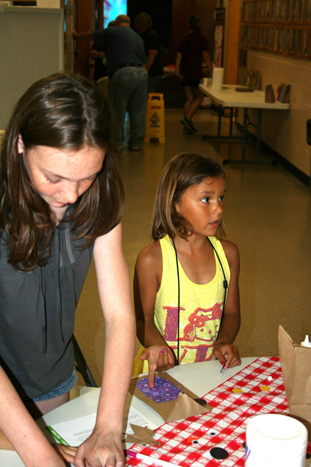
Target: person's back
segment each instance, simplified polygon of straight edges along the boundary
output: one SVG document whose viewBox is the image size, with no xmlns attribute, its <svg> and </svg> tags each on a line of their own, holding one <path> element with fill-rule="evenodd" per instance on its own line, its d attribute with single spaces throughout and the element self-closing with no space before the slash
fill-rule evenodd
<svg viewBox="0 0 311 467">
<path fill-rule="evenodd" d="M 145 133 L 145 121 L 147 94 L 147 73 L 145 68 L 146 58 L 144 50 L 144 43 L 137 33 L 130 28 L 130 18 L 126 15 L 119 15 L 114 22 L 114 27 L 99 31 L 93 31 L 92 36 L 96 46 L 103 47 L 107 53 L 107 66 L 109 79 L 108 94 L 114 106 L 119 126 L 117 136 L 119 150 L 123 149 L 123 143 L 125 139 L 124 125 L 126 112 L 128 112 L 130 124 L 128 143 L 129 150 L 138 151 L 143 141 Z M 88 33 L 85 37 L 89 37 Z"/>
<path fill-rule="evenodd" d="M 178 50 L 182 55 L 180 67 L 180 73 L 181 75 L 194 80 L 203 78 L 202 64 L 203 56 L 203 51 L 207 51 L 208 47 L 206 39 L 200 34 L 195 32 L 190 32 L 181 40 L 179 45 Z"/>
<path fill-rule="evenodd" d="M 148 92 L 156 92 L 159 84 L 162 78 L 163 72 L 163 67 L 160 58 L 160 42 L 159 38 L 157 34 L 152 28 L 153 23 L 150 15 L 146 12 L 142 12 L 135 17 L 135 23 L 136 29 L 140 35 L 144 42 L 145 48 L 145 52 L 147 60 L 145 67 L 148 73 Z"/>
<path fill-rule="evenodd" d="M 93 36 L 96 43 L 101 44 L 101 43 L 105 44 L 105 48 L 107 59 L 107 65 L 108 75 L 111 77 L 116 70 L 123 65 L 130 64 L 143 66 L 146 61 L 143 42 L 139 35 L 129 27 L 119 26 L 121 27 L 116 27 L 108 28 L 102 31 L 94 31 Z"/>
<path fill-rule="evenodd" d="M 157 54 L 148 72 L 149 76 L 163 75 L 163 67 L 160 58 L 160 42 L 157 33 L 152 29 L 147 29 L 141 36 L 144 42 L 145 46 L 145 52 L 147 56 L 148 50 L 156 50 Z"/>
</svg>

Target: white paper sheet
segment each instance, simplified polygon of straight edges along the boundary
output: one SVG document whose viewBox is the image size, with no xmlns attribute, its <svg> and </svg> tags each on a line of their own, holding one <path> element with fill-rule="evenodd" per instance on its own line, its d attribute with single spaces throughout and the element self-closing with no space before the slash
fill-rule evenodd
<svg viewBox="0 0 311 467">
<path fill-rule="evenodd" d="M 89 437 L 94 427 L 96 419 L 96 413 L 77 418 L 69 421 L 56 424 L 47 427 L 57 442 L 61 444 L 73 446 L 78 446 Z M 131 407 L 127 420 L 127 425 L 125 431 L 126 434 L 133 434 L 133 430 L 131 429 L 130 424 L 141 426 L 146 426 L 152 430 L 158 427 L 149 420 L 141 413 L 133 407 Z"/>
</svg>

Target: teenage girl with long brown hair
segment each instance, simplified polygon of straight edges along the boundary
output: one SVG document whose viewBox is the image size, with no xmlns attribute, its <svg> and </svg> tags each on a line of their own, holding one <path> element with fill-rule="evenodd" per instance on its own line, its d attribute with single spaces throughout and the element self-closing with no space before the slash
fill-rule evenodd
<svg viewBox="0 0 311 467">
<path fill-rule="evenodd" d="M 94 260 L 100 301 L 105 321 L 105 354 L 101 390 L 95 427 L 90 437 L 75 451 L 62 451 L 63 457 L 78 467 L 104 465 L 121 467 L 124 462 L 122 443 L 123 413 L 130 376 L 135 343 L 135 328 L 128 274 L 122 250 L 121 218 L 123 203 L 123 188 L 113 157 L 113 120 L 109 103 L 88 80 L 75 74 L 59 73 L 38 81 L 29 88 L 17 103 L 7 127 L 1 156 L 0 195 L 0 363 L 24 403 L 34 415 L 43 414 L 67 401 L 70 390 L 76 382 L 72 338 L 76 306 L 93 256 Z"/>
</svg>

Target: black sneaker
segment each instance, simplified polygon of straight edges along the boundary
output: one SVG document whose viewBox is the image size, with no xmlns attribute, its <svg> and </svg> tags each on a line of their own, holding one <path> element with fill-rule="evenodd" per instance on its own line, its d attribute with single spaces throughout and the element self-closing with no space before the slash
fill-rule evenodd
<svg viewBox="0 0 311 467">
<path fill-rule="evenodd" d="M 188 134 L 188 135 L 193 134 L 197 131 L 195 130 L 196 131 L 191 130 L 187 130 L 185 127 L 183 130 L 183 134 Z"/>
<path fill-rule="evenodd" d="M 193 133 L 197 132 L 197 128 L 195 128 L 192 122 L 192 120 L 188 120 L 189 123 L 191 128 L 192 132 Z"/>
<path fill-rule="evenodd" d="M 197 130 L 193 125 L 192 120 L 190 120 L 186 117 L 183 117 L 180 121 L 184 126 L 185 129 L 191 132 L 191 134 L 196 132 Z"/>
<path fill-rule="evenodd" d="M 129 150 L 132 151 L 139 151 L 140 149 L 141 148 L 137 145 L 135 145 L 129 144 L 128 147 Z"/>
<path fill-rule="evenodd" d="M 185 117 L 183 117 L 180 121 L 184 126 L 184 128 L 191 132 L 192 130 L 192 128 L 189 120 Z"/>
</svg>

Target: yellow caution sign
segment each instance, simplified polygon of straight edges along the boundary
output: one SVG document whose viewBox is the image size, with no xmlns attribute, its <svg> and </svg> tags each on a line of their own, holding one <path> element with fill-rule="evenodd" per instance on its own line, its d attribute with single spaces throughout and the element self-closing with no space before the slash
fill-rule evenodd
<svg viewBox="0 0 311 467">
<path fill-rule="evenodd" d="M 165 124 L 164 103 L 163 94 L 159 93 L 149 93 L 147 101 L 146 117 L 146 121 L 145 142 L 154 142 L 165 143 Z"/>
</svg>

